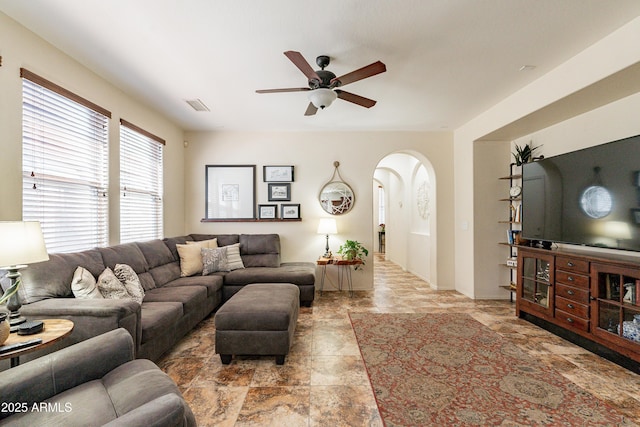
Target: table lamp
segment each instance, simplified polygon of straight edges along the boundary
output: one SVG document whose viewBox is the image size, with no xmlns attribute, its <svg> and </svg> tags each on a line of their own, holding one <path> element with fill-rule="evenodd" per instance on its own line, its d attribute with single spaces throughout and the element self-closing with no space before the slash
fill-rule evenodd
<svg viewBox="0 0 640 427">
<path fill-rule="evenodd" d="M 325 252 L 323 256 L 325 258 L 331 257 L 331 253 L 329 250 L 329 234 L 337 234 L 337 229 L 336 220 L 332 218 L 322 218 L 319 223 L 317 231 L 318 234 L 322 234 L 326 235 L 326 245 Z"/>
<path fill-rule="evenodd" d="M 9 280 L 9 285 L 0 299 L 0 305 L 5 303 L 10 311 L 10 322 L 12 326 L 22 323 L 26 320 L 20 316 L 19 310 L 21 306 L 18 290 L 21 280 L 19 270 L 26 268 L 28 264 L 45 261 L 49 259 L 40 225 L 38 221 L 0 221 L 0 269 L 8 271 L 6 276 Z"/>
</svg>

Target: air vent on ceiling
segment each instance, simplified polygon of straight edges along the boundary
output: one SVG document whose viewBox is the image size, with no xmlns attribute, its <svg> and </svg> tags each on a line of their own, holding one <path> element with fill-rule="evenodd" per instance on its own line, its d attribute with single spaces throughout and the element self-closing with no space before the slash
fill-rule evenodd
<svg viewBox="0 0 640 427">
<path fill-rule="evenodd" d="M 186 100 L 187 103 L 196 111 L 210 111 L 210 109 L 199 99 L 195 99 L 193 100 Z"/>
</svg>

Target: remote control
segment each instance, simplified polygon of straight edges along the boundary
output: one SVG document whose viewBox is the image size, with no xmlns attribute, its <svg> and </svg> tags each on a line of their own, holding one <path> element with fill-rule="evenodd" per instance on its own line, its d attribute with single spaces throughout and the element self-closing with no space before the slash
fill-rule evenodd
<svg viewBox="0 0 640 427">
<path fill-rule="evenodd" d="M 43 339 L 39 338 L 36 338 L 31 340 L 12 344 L 1 346 L 0 347 L 0 354 L 8 353 L 9 352 L 24 348 L 33 346 L 41 343 Z"/>
</svg>

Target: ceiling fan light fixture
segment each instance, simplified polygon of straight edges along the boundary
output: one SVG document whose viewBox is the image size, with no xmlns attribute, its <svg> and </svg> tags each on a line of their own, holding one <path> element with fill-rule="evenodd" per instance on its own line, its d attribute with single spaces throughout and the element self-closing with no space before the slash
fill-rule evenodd
<svg viewBox="0 0 640 427">
<path fill-rule="evenodd" d="M 337 93 L 330 89 L 326 88 L 320 88 L 310 91 L 309 96 L 309 100 L 316 108 L 323 109 L 331 105 L 331 104 L 337 97 Z"/>
</svg>

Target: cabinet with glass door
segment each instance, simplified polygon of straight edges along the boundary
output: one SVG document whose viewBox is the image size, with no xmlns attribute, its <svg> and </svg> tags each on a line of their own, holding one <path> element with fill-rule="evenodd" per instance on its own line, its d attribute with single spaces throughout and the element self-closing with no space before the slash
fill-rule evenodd
<svg viewBox="0 0 640 427">
<path fill-rule="evenodd" d="M 640 269 L 596 263 L 591 263 L 592 283 L 592 297 L 591 306 L 593 330 L 592 334 L 619 346 L 637 352 L 640 344 Z"/>
<path fill-rule="evenodd" d="M 516 305 L 516 311 L 519 316 L 521 310 L 532 313 L 534 312 L 540 315 L 544 318 L 552 318 L 554 311 L 554 303 L 552 286 L 554 282 L 554 256 L 550 254 L 539 253 L 525 249 L 527 248 L 520 248 L 518 256 L 518 265 L 517 269 L 518 279 L 518 283 Z"/>
</svg>

